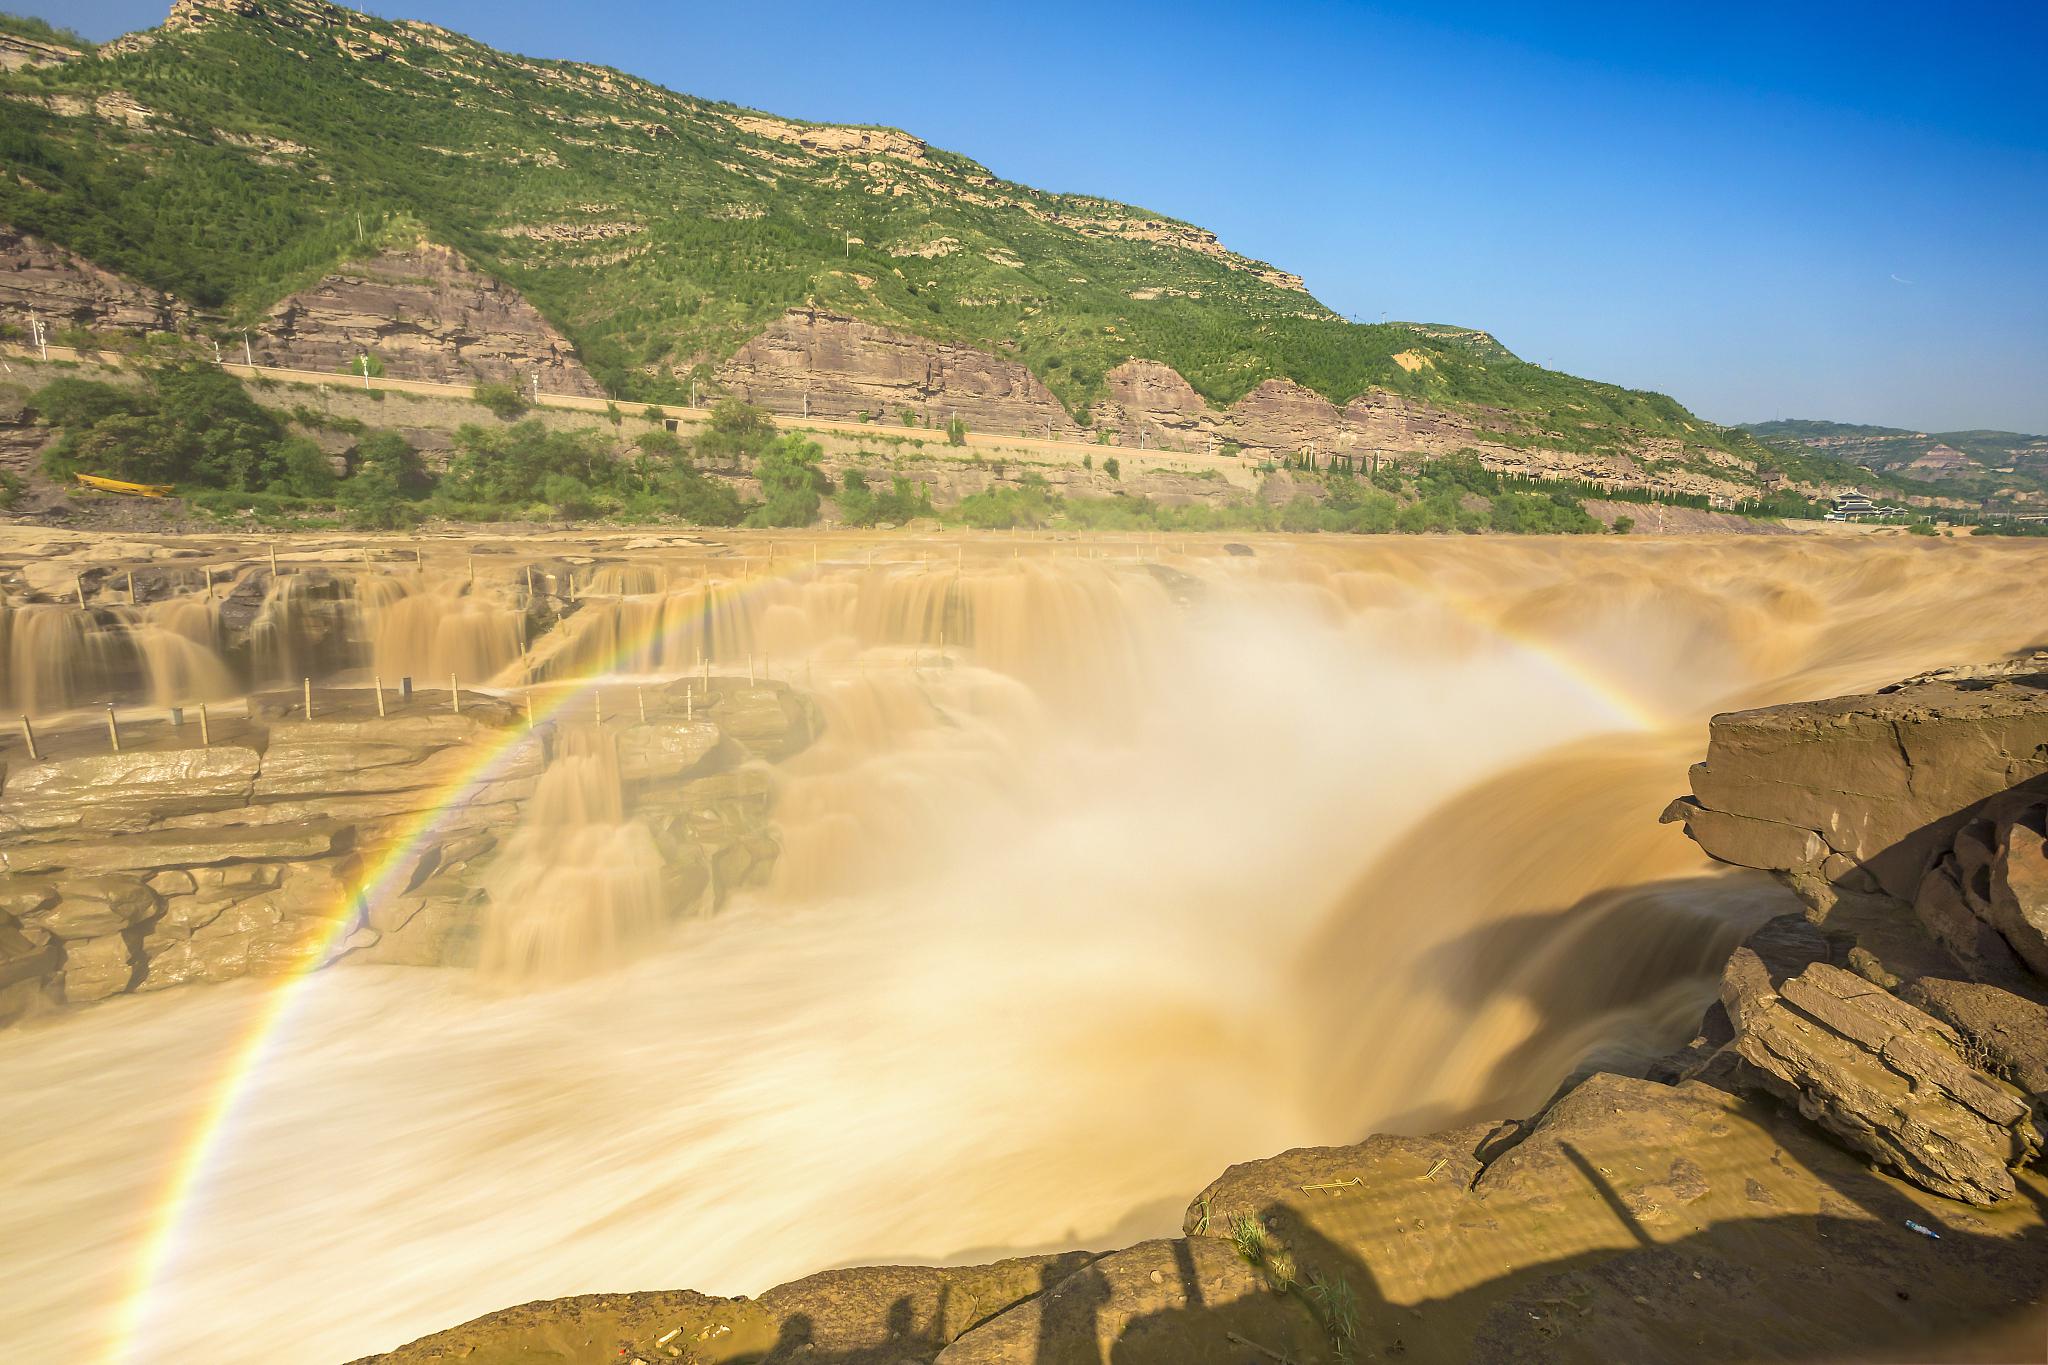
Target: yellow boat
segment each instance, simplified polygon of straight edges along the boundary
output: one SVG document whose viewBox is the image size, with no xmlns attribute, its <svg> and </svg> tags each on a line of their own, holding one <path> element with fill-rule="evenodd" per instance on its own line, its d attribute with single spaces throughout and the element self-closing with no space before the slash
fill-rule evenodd
<svg viewBox="0 0 2048 1365">
<path fill-rule="evenodd" d="M 173 493 L 173 486 L 136 483 L 81 473 L 73 475 L 83 485 L 106 491 L 155 498 L 167 497 Z"/>
</svg>

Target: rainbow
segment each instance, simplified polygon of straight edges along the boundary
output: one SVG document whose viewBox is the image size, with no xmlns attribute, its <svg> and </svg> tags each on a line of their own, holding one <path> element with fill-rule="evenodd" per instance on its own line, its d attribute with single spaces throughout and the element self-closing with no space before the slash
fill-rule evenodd
<svg viewBox="0 0 2048 1365">
<path fill-rule="evenodd" d="M 444 826 L 478 788 L 494 780 L 532 734 L 528 726 L 515 723 L 479 750 L 474 758 L 433 792 L 422 812 L 403 824 L 325 922 L 323 933 L 303 945 L 299 968 L 278 979 L 232 1048 L 157 1196 L 119 1306 L 104 1359 L 122 1363 L 140 1358 L 158 1287 L 177 1254 L 188 1213 L 203 1190 L 241 1103 L 252 1093 L 263 1063 L 313 976 L 365 920 L 370 908 L 402 893 L 419 856 L 441 838 Z M 663 634 L 658 614 L 651 626 L 621 638 L 582 681 L 564 687 L 533 715 L 533 726 L 555 719 L 596 688 L 602 679 L 657 643 Z M 707 601 L 720 592 L 726 602 L 742 602 L 773 579 L 793 577 L 806 563 L 744 580 L 707 585 Z"/>
<path fill-rule="evenodd" d="M 363 921 L 371 907 L 402 893 L 417 858 L 442 836 L 444 826 L 477 788 L 494 780 L 531 733 L 527 727 L 514 723 L 433 793 L 425 809 L 400 829 L 329 918 L 324 932 L 305 946 L 299 968 L 279 979 L 235 1042 L 153 1204 L 142 1243 L 121 1296 L 104 1359 L 115 1363 L 138 1359 L 164 1276 L 176 1258 L 189 1213 L 204 1189 L 241 1105 L 253 1092 L 264 1063 L 313 977 Z M 1460 619 L 1538 655 L 1640 730 L 1658 730 L 1668 723 L 1599 672 L 1556 645 L 1509 626 L 1471 600 L 1425 581 L 1421 586 Z M 533 716 L 533 725 L 557 718 L 633 657 L 657 643 L 663 632 L 657 623 L 623 639 L 582 680 L 565 687 Z M 812 560 L 744 579 L 707 585 L 708 592 L 723 592 L 726 602 L 742 602 L 769 582 L 794 576 Z"/>
</svg>

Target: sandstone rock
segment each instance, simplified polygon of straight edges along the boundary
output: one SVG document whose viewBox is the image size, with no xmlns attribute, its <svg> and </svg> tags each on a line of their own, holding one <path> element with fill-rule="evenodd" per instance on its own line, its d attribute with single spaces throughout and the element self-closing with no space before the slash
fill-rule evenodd
<svg viewBox="0 0 2048 1365">
<path fill-rule="evenodd" d="M 80 50 L 66 45 L 39 40 L 15 33 L 0 33 L 0 70 L 17 70 L 22 68 L 53 65 L 74 59 L 81 55 Z"/>
<path fill-rule="evenodd" d="M 900 428 L 899 412 L 908 408 L 929 426 L 943 428 L 956 410 L 974 428 L 1011 434 L 1027 433 L 1073 439 L 1083 433 L 1052 393 L 1023 365 L 965 345 L 929 340 L 817 309 L 793 309 L 739 349 L 716 373 L 716 382 L 724 390 L 785 416 L 808 410 L 813 416 L 846 419 L 865 411 L 886 427 Z"/>
<path fill-rule="evenodd" d="M 54 937 L 39 929 L 7 923 L 0 923 L 0 991 L 25 982 L 39 982 L 57 971 L 61 963 L 63 951 Z"/>
<path fill-rule="evenodd" d="M 114 876 L 68 876 L 57 882 L 58 899 L 23 920 L 63 940 L 93 939 L 123 931 L 153 916 L 159 907 L 155 895 L 138 880 Z"/>
<path fill-rule="evenodd" d="M 322 858 L 346 846 L 352 828 L 329 820 L 313 820 L 287 826 L 226 827 L 214 830 L 161 830 L 131 835 L 109 842 L 69 842 L 14 845 L 7 850 L 10 862 L 17 870 L 28 872 L 71 871 L 86 873 L 187 867 L 259 859 L 273 862 Z"/>
<path fill-rule="evenodd" d="M 815 720 L 808 702 L 780 684 L 734 685 L 721 692 L 716 724 L 722 733 L 763 758 L 773 760 L 786 757 L 804 748 L 813 738 Z"/>
<path fill-rule="evenodd" d="M 160 897 L 169 897 L 187 895 L 197 890 L 197 883 L 192 872 L 180 869 L 170 869 L 153 873 L 143 881 Z"/>
<path fill-rule="evenodd" d="M 722 738 L 718 724 L 708 721 L 686 722 L 679 719 L 625 728 L 615 736 L 621 778 L 628 782 L 669 781 L 690 773 L 717 749 Z"/>
<path fill-rule="evenodd" d="M 1818 961 L 1774 987 L 1770 970 L 1754 952 L 1738 948 L 1725 971 L 1720 996 L 1736 1029 L 1735 1048 L 1764 1075 L 1770 1088 L 1797 1101 L 1801 1111 L 1853 1147 L 1930 1191 L 1984 1205 L 2012 1196 L 2015 1189 L 2010 1169 L 2033 1158 L 2041 1142 L 2026 1106 L 2005 1087 L 1964 1061 L 1960 1039 L 1952 1029 L 1859 977 Z"/>
<path fill-rule="evenodd" d="M 1900 997 L 1955 1029 L 1987 1070 L 2007 1079 L 2027 1093 L 2036 1111 L 2038 1127 L 2048 1116 L 2048 1005 L 1990 984 L 1923 977 L 1902 987 Z"/>
<path fill-rule="evenodd" d="M 110 934 L 106 936 L 65 943 L 64 948 L 63 975 L 64 999 L 70 1003 L 84 1003 L 102 999 L 130 990 L 138 975 L 135 946 L 124 934 Z"/>
<path fill-rule="evenodd" d="M 285 869 L 280 865 L 260 863 L 238 863 L 223 866 L 201 867 L 192 873 L 197 893 L 202 899 L 234 899 L 255 891 L 274 888 L 283 880 Z"/>
<path fill-rule="evenodd" d="M 223 936 L 204 943 L 178 939 L 145 944 L 146 966 L 143 978 L 134 988 L 139 993 L 199 982 L 231 980 L 246 973 L 249 934 L 231 937 Z"/>
<path fill-rule="evenodd" d="M 487 742 L 512 719 L 508 708 L 478 706 L 484 714 L 409 718 L 409 725 L 384 727 L 372 723 L 344 721 L 283 722 L 273 725 L 253 791 L 259 801 L 292 796 L 390 792 L 445 788 L 464 775 L 476 760 L 474 745 Z M 500 782 L 538 777 L 544 759 L 537 739 L 520 742 L 494 764 L 491 777 Z"/>
<path fill-rule="evenodd" d="M 259 895 L 219 904 L 216 912 L 202 923 L 193 925 L 190 930 L 190 942 L 201 947 L 214 940 L 232 938 L 271 930 L 283 923 L 285 917 L 272 897 Z"/>
<path fill-rule="evenodd" d="M 428 881 L 417 894 L 402 895 L 371 904 L 367 924 L 381 934 L 381 941 L 358 955 L 365 960 L 403 966 L 450 967 L 475 965 L 478 953 L 485 900 L 480 892 L 467 886 Z"/>
<path fill-rule="evenodd" d="M 1987 917 L 2023 960 L 2038 973 L 2048 977 L 2048 835 L 2044 835 L 2044 821 L 2048 821 L 2048 803 L 2033 801 L 2000 813 L 1995 854 L 1990 867 Z"/>
<path fill-rule="evenodd" d="M 2011 979 L 2020 970 L 2020 960 L 2005 937 L 1979 914 L 1983 904 L 1964 894 L 1954 854 L 1944 855 L 1924 876 L 1913 904 L 1915 915 L 1928 931 L 1956 960 L 1980 979 Z"/>
<path fill-rule="evenodd" d="M 1666 812 L 1666 819 L 1684 819 L 1687 831 L 1712 858 L 1740 866 L 1789 871 L 1809 871 L 1821 867 L 1830 856 L 1824 840 L 1812 830 L 1788 824 L 1706 809 L 1693 801 L 1682 801 Z"/>
<path fill-rule="evenodd" d="M 1755 826 L 1720 822 L 1711 813 L 1812 832 L 1826 847 L 1872 875 L 1884 893 L 1905 902 L 1915 897 L 1927 869 L 1988 800 L 2016 786 L 2048 776 L 2048 691 L 2013 678 L 1917 681 L 1885 692 L 1715 716 L 1707 759 L 1692 770 L 1693 802 L 1673 811 L 1714 855 L 1784 874 L 1810 901 L 1824 898 L 1805 856 L 1813 847 L 1791 833 L 1761 839 Z"/>
<path fill-rule="evenodd" d="M 70 252 L 10 227 L 0 227 L 0 308 L 15 317 L 34 311 L 52 325 L 134 333 L 174 331 L 190 318 L 189 310 L 170 296 L 95 265 Z M 0 67 L 13 64 L 0 58 Z"/>
<path fill-rule="evenodd" d="M 102 819 L 113 813 L 130 813 L 150 820 L 179 809 L 241 805 L 249 799 L 260 760 L 254 748 L 225 744 L 207 748 L 145 749 L 81 756 L 18 766 L 7 771 L 0 793 L 0 830 L 31 832 L 77 826 L 91 817 Z"/>
<path fill-rule="evenodd" d="M 344 370 L 366 351 L 380 359 L 389 377 L 459 384 L 483 380 L 515 383 L 524 388 L 538 369 L 543 391 L 602 398 L 602 390 L 584 368 L 572 345 L 517 290 L 471 267 L 461 254 L 423 239 L 408 248 L 390 250 L 337 271 L 277 304 L 258 330 L 254 348 L 258 364 L 333 373 Z"/>
<path fill-rule="evenodd" d="M 54 881 L 15 875 L 0 876 L 0 914 L 16 920 L 23 919 L 54 903 L 59 895 Z"/>
<path fill-rule="evenodd" d="M 1666 1085 L 1693 1081 L 1731 1091 L 1740 1087 L 1740 1055 L 1728 1046 L 1736 1033 L 1726 1008 L 1717 1000 L 1708 1007 L 1697 1034 L 1684 1048 L 1651 1064 L 1647 1076 Z M 1787 914 L 1775 918 L 1758 927 L 1739 944 L 1762 962 L 1772 982 L 1797 975 L 1813 962 L 1827 962 L 1832 954 L 1828 941 L 1803 914 Z"/>
<path fill-rule="evenodd" d="M 1095 1261 L 955 1341 L 937 1356 L 938 1365 L 1005 1365 L 1024 1360 L 1043 1365 L 1081 1365 L 1113 1359 L 1133 1365 L 1179 1365 L 1190 1361 L 1236 1359 L 1245 1353 L 1231 1336 L 1247 1338 L 1300 1365 L 1334 1359 L 1329 1339 L 1302 1302 L 1272 1295 L 1265 1279 L 1222 1237 L 1198 1237 L 1144 1242 Z"/>
</svg>

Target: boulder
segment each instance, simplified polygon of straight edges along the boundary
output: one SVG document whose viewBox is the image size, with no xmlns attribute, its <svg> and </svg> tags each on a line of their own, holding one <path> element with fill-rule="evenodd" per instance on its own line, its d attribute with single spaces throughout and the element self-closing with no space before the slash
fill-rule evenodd
<svg viewBox="0 0 2048 1365">
<path fill-rule="evenodd" d="M 1922 977 L 1900 988 L 1901 998 L 1955 1029 L 1986 1070 L 2008 1080 L 2028 1095 L 2037 1113 L 2037 1127 L 2048 1114 L 2048 1005 L 1987 983 Z"/>
<path fill-rule="evenodd" d="M 708 720 L 686 721 L 679 719 L 621 728 L 614 737 L 621 779 L 628 782 L 670 781 L 694 772 L 719 746 L 722 738 L 718 725 Z"/>
<path fill-rule="evenodd" d="M 2035 973 L 2048 977 L 2048 832 L 2048 802 L 2030 800 L 2002 809 L 1996 821 L 1985 916 Z"/>
<path fill-rule="evenodd" d="M 65 1001 L 72 1003 L 91 1002 L 128 991 L 136 983 L 138 968 L 136 945 L 125 934 L 111 934 L 64 944 L 63 990 Z"/>
<path fill-rule="evenodd" d="M 155 895 L 137 879 L 116 876 L 67 876 L 56 882 L 57 899 L 22 920 L 66 941 L 89 939 L 122 932 L 156 914 L 159 904 Z"/>
<path fill-rule="evenodd" d="M 2016 1192 L 2011 1169 L 2033 1159 L 2042 1141 L 2026 1104 L 2003 1084 L 1970 1064 L 1955 1030 L 1860 977 L 1824 962 L 1812 962 L 1796 975 L 1776 981 L 1764 960 L 1749 948 L 1738 948 L 1724 973 L 1720 998 L 1736 1031 L 1733 1045 L 1772 1091 L 1796 1102 L 1801 1112 L 1852 1147 L 1929 1191 L 1976 1204 L 1994 1204 Z"/>
<path fill-rule="evenodd" d="M 54 881 L 44 878 L 33 878 L 16 875 L 0 875 L 0 914 L 20 920 L 55 902 L 58 894 Z"/>
<path fill-rule="evenodd" d="M 0 920 L 0 991 L 24 982 L 43 980 L 57 970 L 62 960 L 62 949 L 55 937 L 41 930 Z"/>
<path fill-rule="evenodd" d="M 2033 677 L 1926 678 L 1880 692 L 1714 716 L 1707 758 L 1691 770 L 1693 798 L 1668 811 L 1717 859 L 1780 873 L 1811 899 L 1814 845 L 1799 836 L 1806 831 L 1845 861 L 1831 865 L 1830 881 L 1845 867 L 1865 870 L 1883 892 L 1903 902 L 1913 899 L 1928 867 L 1985 802 L 2022 783 L 2040 783 L 2048 773 L 2048 694 Z"/>
<path fill-rule="evenodd" d="M 153 873 L 143 881 L 160 896 L 167 897 L 189 894 L 197 890 L 197 884 L 192 872 L 179 869 L 172 869 Z"/>
</svg>

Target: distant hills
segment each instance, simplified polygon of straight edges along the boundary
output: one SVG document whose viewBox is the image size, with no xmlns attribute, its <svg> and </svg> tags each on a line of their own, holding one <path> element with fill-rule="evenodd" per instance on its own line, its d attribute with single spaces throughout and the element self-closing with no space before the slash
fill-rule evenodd
<svg viewBox="0 0 2048 1365">
<path fill-rule="evenodd" d="M 1989 430 L 1973 430 L 1932 433 L 1885 427 L 1814 420 L 1787 419 L 1744 425 L 1744 429 L 1775 448 L 1817 453 L 1908 484 L 1931 485 L 1946 493 L 1991 497 L 2006 493 L 2048 493 L 2048 436 Z"/>
<path fill-rule="evenodd" d="M 0 19 L 0 278 L 9 326 L 30 310 L 96 331 L 118 316 L 176 318 L 171 327 L 298 363 L 343 364 L 367 350 L 394 375 L 499 377 L 544 362 L 574 390 L 644 403 L 732 392 L 782 411 L 930 424 L 956 415 L 976 428 L 1192 450 L 1432 457 L 1467 449 L 1507 471 L 1749 500 L 1775 469 L 1812 494 L 1871 479 L 1938 497 L 2042 486 L 2042 439 L 1977 432 L 1935 436 L 1810 422 L 1722 428 L 1662 395 L 1574 377 L 1527 363 L 1477 327 L 1423 323 L 1354 324 L 1334 314 L 1286 270 L 1232 251 L 1204 228 L 1114 200 L 1026 187 L 898 129 L 809 123 L 677 93 L 607 67 L 510 55 L 425 22 L 387 21 L 317 0 L 176 0 L 162 26 L 97 46 L 36 20 Z"/>
</svg>

